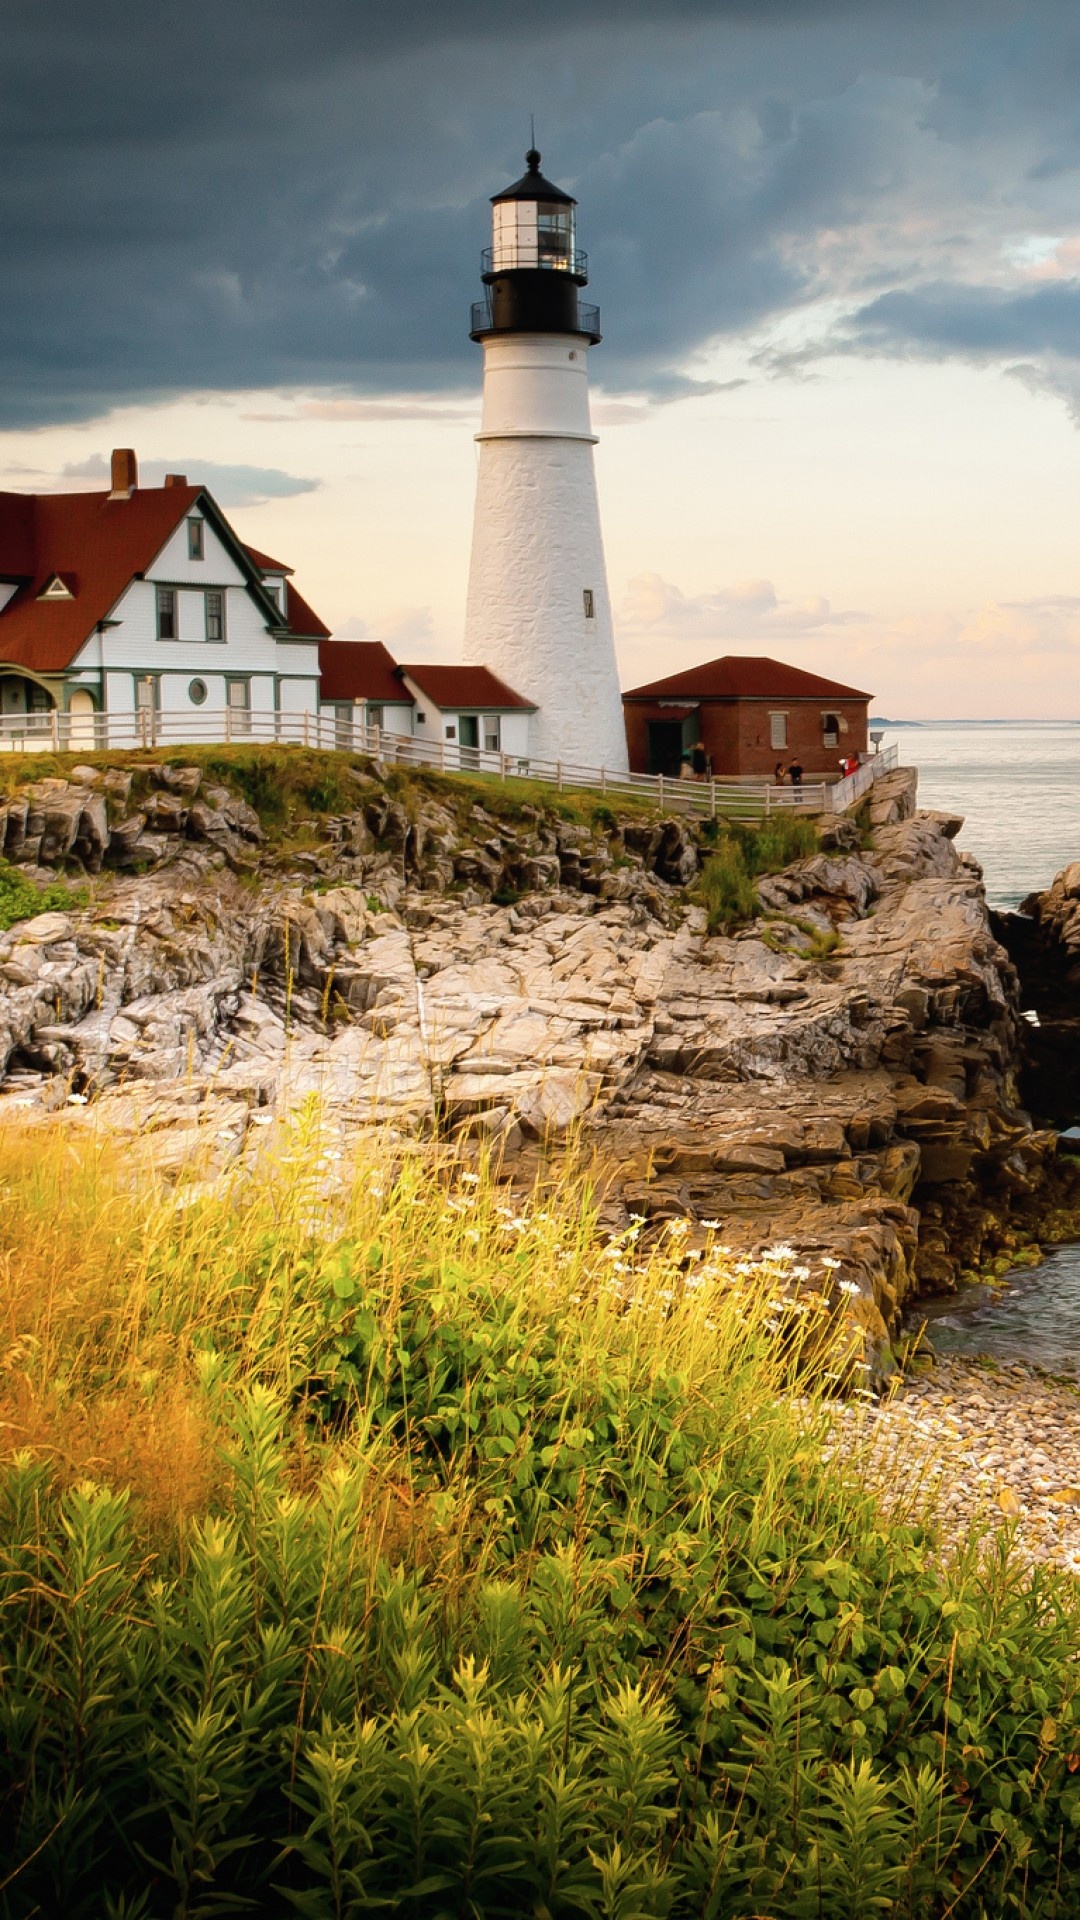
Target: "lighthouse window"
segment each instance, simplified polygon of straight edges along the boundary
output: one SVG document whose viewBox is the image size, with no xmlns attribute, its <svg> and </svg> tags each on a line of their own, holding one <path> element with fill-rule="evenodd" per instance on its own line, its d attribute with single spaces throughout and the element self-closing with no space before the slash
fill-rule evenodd
<svg viewBox="0 0 1080 1920">
<path fill-rule="evenodd" d="M 591 620 L 595 617 L 595 606 L 594 591 L 591 589 L 583 589 L 584 618 Z"/>
<path fill-rule="evenodd" d="M 571 208 L 553 203 L 539 203 L 537 207 L 538 229 L 537 233 L 539 262 L 541 266 L 566 268 L 571 264 L 570 259 L 573 243 L 573 214 Z"/>
</svg>

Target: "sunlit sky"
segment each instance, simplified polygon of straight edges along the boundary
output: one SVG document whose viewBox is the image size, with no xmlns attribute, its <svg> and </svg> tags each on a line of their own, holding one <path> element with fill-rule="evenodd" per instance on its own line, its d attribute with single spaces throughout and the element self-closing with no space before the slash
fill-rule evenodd
<svg viewBox="0 0 1080 1920">
<path fill-rule="evenodd" d="M 456 658 L 460 650 L 474 487 L 481 354 L 466 338 L 492 193 L 520 172 L 532 110 L 547 172 L 574 192 L 606 336 L 591 358 L 601 504 L 625 684 L 723 652 L 768 653 L 872 690 L 879 714 L 1080 718 L 1080 120 L 1080 16 L 1063 4 L 835 4 L 673 4 L 662 29 L 643 0 L 594 0 L 587 14 L 560 0 L 526 22 L 483 0 L 457 5 L 315 0 L 300 15 L 283 0 L 193 0 L 182 27 L 121 0 L 94 11 L 60 0 L 15 29 L 0 192 L 5 241 L 5 324 L 0 333 L 0 486 L 29 490 L 98 484 L 111 446 L 133 444 L 151 481 L 167 467 L 207 481 L 244 537 L 293 564 L 301 588 L 338 635 L 381 637 L 401 658 Z"/>
</svg>

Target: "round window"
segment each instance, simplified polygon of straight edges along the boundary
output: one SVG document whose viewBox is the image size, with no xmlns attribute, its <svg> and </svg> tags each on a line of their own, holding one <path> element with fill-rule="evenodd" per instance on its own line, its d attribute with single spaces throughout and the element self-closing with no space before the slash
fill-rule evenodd
<svg viewBox="0 0 1080 1920">
<path fill-rule="evenodd" d="M 189 684 L 188 692 L 191 702 L 196 705 L 201 705 L 206 702 L 208 691 L 207 686 L 204 680 L 200 678 L 195 678 Z"/>
</svg>

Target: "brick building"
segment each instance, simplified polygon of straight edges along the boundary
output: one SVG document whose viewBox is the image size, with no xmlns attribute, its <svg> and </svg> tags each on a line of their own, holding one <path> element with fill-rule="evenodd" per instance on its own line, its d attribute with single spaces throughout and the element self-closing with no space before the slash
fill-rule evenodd
<svg viewBox="0 0 1080 1920">
<path fill-rule="evenodd" d="M 725 656 L 623 693 L 630 768 L 635 772 L 677 776 L 688 756 L 699 770 L 720 777 L 771 777 L 778 762 L 799 761 L 808 780 L 839 775 L 841 758 L 866 754 L 869 694 L 765 657 Z"/>
</svg>

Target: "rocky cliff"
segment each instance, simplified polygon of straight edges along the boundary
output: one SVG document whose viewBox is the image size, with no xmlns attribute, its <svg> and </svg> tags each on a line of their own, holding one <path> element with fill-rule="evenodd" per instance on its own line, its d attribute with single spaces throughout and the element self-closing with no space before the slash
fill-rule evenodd
<svg viewBox="0 0 1080 1920">
<path fill-rule="evenodd" d="M 1080 1124 L 1080 862 L 1074 862 L 1057 875 L 1047 890 L 1026 898 L 1019 913 L 994 916 L 994 927 L 1021 973 L 1027 1022 L 1021 1034 L 1021 1084 L 1025 1102 L 1040 1119 L 1062 1130 Z"/>
<path fill-rule="evenodd" d="M 0 815 L 4 854 L 36 882 L 81 869 L 89 897 L 19 922 L 0 939 L 0 1116 L 62 1113 L 71 1125 L 103 1124 L 168 1165 L 208 1150 L 217 1163 L 243 1150 L 254 1129 L 313 1093 L 342 1132 L 378 1124 L 409 1134 L 497 1144 L 508 1180 L 532 1178 L 550 1140 L 575 1128 L 595 1158 L 609 1221 L 686 1222 L 688 1257 L 717 1221 L 725 1243 L 748 1252 L 786 1242 L 816 1271 L 833 1272 L 874 1341 L 882 1346 L 914 1288 L 941 1286 L 1030 1233 L 1057 1176 L 1054 1135 L 1036 1130 L 1019 1106 L 1017 974 L 990 927 L 977 866 L 954 845 L 958 820 L 914 811 L 914 776 L 895 774 L 875 788 L 864 830 L 842 822 L 818 852 L 758 881 L 759 918 L 730 934 L 709 934 L 693 887 L 711 842 L 685 822 L 562 807 L 554 795 L 527 806 L 495 790 L 430 778 L 407 789 L 378 767 L 348 766 L 328 802 L 273 833 L 235 786 L 197 766 L 88 767 L 12 793 Z"/>
</svg>

